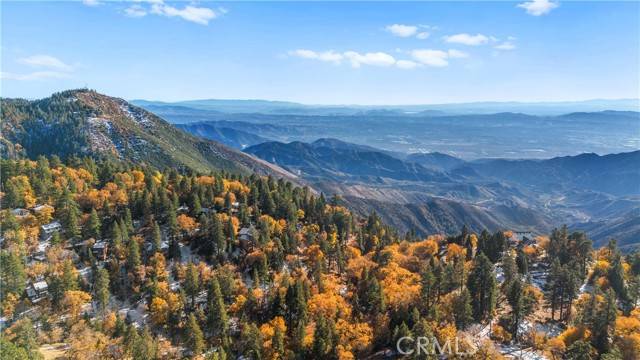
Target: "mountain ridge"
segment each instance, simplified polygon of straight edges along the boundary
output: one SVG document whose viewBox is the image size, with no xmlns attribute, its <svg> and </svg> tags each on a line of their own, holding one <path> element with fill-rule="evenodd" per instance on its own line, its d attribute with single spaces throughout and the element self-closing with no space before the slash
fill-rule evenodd
<svg viewBox="0 0 640 360">
<path fill-rule="evenodd" d="M 20 99 L 2 99 L 3 131 L 2 141 L 3 149 L 8 156 L 28 156 L 33 158 L 39 154 L 58 155 L 64 158 L 73 155 L 111 156 L 136 162 L 141 161 L 160 167 L 184 166 L 202 171 L 218 169 L 247 174 L 254 172 L 265 175 L 271 174 L 295 179 L 295 176 L 271 164 L 213 141 L 202 139 L 181 131 L 158 116 L 121 99 L 107 96 L 88 89 L 78 89 L 57 93 L 47 98 L 31 101 Z"/>
</svg>

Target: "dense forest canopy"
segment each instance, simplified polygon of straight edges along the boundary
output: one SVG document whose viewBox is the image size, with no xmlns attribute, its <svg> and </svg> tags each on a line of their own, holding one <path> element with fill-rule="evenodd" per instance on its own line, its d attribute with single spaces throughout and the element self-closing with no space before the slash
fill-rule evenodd
<svg viewBox="0 0 640 360">
<path fill-rule="evenodd" d="M 60 351 L 70 358 L 229 358 L 274 359 L 293 358 L 346 359 L 396 353 L 398 341 L 406 337 L 431 337 L 442 343 L 459 336 L 472 338 L 460 346 L 474 350 L 476 359 L 499 358 L 501 344 L 518 343 L 553 358 L 578 358 L 637 359 L 640 355 L 640 312 L 637 308 L 640 268 L 640 254 L 621 255 L 613 240 L 608 246 L 595 251 L 586 235 L 563 227 L 544 237 L 507 231 L 473 233 L 464 228 L 455 236 L 434 235 L 423 238 L 400 234 L 382 223 L 375 212 L 364 219 L 354 216 L 335 196 L 329 199 L 276 178 L 215 172 L 204 173 L 168 168 L 164 170 L 117 161 L 72 157 L 65 161 L 40 156 L 37 160 L 2 160 L 2 243 L 1 258 L 3 329 L 1 358 L 34 359 L 55 348 L 52 344 L 65 344 Z"/>
</svg>

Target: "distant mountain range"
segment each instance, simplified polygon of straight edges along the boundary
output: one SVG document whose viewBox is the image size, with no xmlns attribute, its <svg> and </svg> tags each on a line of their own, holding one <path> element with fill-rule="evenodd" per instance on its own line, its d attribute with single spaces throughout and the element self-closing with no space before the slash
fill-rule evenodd
<svg viewBox="0 0 640 360">
<path fill-rule="evenodd" d="M 593 154 L 554 158 L 546 160 L 513 160 L 493 159 L 466 161 L 445 154 L 433 153 L 405 155 L 379 151 L 371 147 L 348 143 L 333 139 L 320 139 L 312 143 L 294 142 L 289 143 L 269 142 L 247 147 L 245 151 L 282 167 L 301 176 L 322 192 L 340 194 L 350 206 L 364 213 L 375 211 L 387 222 L 404 231 L 412 229 L 424 234 L 439 232 L 454 233 L 463 223 L 477 231 L 487 228 L 493 230 L 505 227 L 545 232 L 564 223 L 575 224 L 578 228 L 591 229 L 592 235 L 599 245 L 614 235 L 622 245 L 640 243 L 640 226 L 607 226 L 606 224 L 635 224 L 632 214 L 636 214 L 640 204 L 640 151 L 601 156 Z"/>
<path fill-rule="evenodd" d="M 419 164 L 400 160 L 385 153 L 365 146 L 345 143 L 334 139 L 321 139 L 312 143 L 294 142 L 286 144 L 278 142 L 268 142 L 246 148 L 245 152 L 249 153 L 273 163 L 285 167 L 293 172 L 311 177 L 329 177 L 336 180 L 351 178 L 368 179 L 373 182 L 378 177 L 399 180 L 444 182 L 451 180 L 442 173 L 428 169 Z"/>
<path fill-rule="evenodd" d="M 180 107 L 225 113 L 256 113 L 288 115 L 372 115 L 379 116 L 405 114 L 415 114 L 425 116 L 434 116 L 448 114 L 490 114 L 504 112 L 515 112 L 536 115 L 557 115 L 581 111 L 586 112 L 595 112 L 607 110 L 630 111 L 640 111 L 640 99 L 602 99 L 579 101 L 547 102 L 483 102 L 461 103 L 401 105 L 310 105 L 285 101 L 204 99 L 173 102 L 166 102 L 143 100 L 131 100 L 133 104 L 147 108 L 164 108 Z"/>
<path fill-rule="evenodd" d="M 203 123 L 175 124 L 177 127 L 190 133 L 207 139 L 216 141 L 237 149 L 243 149 L 247 147 L 269 141 L 270 140 L 246 131 L 236 129 L 231 127 L 227 127 L 216 122 L 205 122 Z"/>
<path fill-rule="evenodd" d="M 321 138 L 334 138 L 395 153 L 428 153 L 437 152 L 468 160 L 483 158 L 540 159 L 591 152 L 603 154 L 633 151 L 640 148 L 640 112 L 626 111 L 572 112 L 559 115 L 534 115 L 510 112 L 486 114 L 460 114 L 456 115 L 428 112 L 407 112 L 391 110 L 359 111 L 346 114 L 313 114 L 231 113 L 171 105 L 148 105 L 147 109 L 176 124 L 199 124 L 200 129 L 205 124 L 217 128 L 230 128 L 274 141 L 284 142 L 301 141 L 310 143 Z M 229 145 L 241 148 L 232 135 L 228 139 L 214 132 L 211 138 Z M 256 143 L 246 142 L 250 146 Z M 199 132 L 206 137 L 206 133 Z"/>
</svg>

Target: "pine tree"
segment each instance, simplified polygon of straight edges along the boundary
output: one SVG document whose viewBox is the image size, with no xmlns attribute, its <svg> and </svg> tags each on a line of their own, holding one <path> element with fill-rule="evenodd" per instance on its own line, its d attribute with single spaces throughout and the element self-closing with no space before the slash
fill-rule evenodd
<svg viewBox="0 0 640 360">
<path fill-rule="evenodd" d="M 104 314 L 109 302 L 110 293 L 109 288 L 109 275 L 107 270 L 103 268 L 98 270 L 96 275 L 95 288 L 96 299 L 100 307 L 101 312 Z"/>
<path fill-rule="evenodd" d="M 226 239 L 223 230 L 223 226 L 218 216 L 215 213 L 213 216 L 213 234 L 212 232 L 214 248 L 216 249 L 217 255 L 221 255 L 226 249 Z"/>
<path fill-rule="evenodd" d="M 505 251 L 502 257 L 502 267 L 503 271 L 504 279 L 502 286 L 502 290 L 506 293 L 513 283 L 518 276 L 518 270 L 515 259 L 513 257 L 510 251 Z"/>
<path fill-rule="evenodd" d="M 473 320 L 473 310 L 470 304 L 471 300 L 469 292 L 466 288 L 463 288 L 461 292 L 454 298 L 452 306 L 456 325 L 457 328 L 462 330 L 466 328 Z"/>
<path fill-rule="evenodd" d="M 79 240 L 80 238 L 81 231 L 79 223 L 79 219 L 80 213 L 77 206 L 72 206 L 68 208 L 66 216 L 66 232 L 67 238 L 75 242 Z"/>
<path fill-rule="evenodd" d="M 161 250 L 162 238 L 160 227 L 156 221 L 153 221 L 152 234 L 152 240 L 153 248 L 155 252 L 159 252 Z"/>
<path fill-rule="evenodd" d="M 242 346 L 240 347 L 247 358 L 255 360 L 261 360 L 262 358 L 261 350 L 262 346 L 262 338 L 259 328 L 253 323 L 243 325 L 244 330 L 241 336 L 241 342 Z"/>
<path fill-rule="evenodd" d="M 473 308 L 473 312 L 474 318 L 478 321 L 482 321 L 490 318 L 495 308 L 496 296 L 496 284 L 495 275 L 493 270 L 493 266 L 488 258 L 482 252 L 474 260 L 474 264 L 473 269 L 469 275 L 467 286 L 472 297 L 471 304 Z"/>
<path fill-rule="evenodd" d="M 316 321 L 316 326 L 315 326 L 313 342 L 310 355 L 313 358 L 318 359 L 331 358 L 331 352 L 335 351 L 337 337 L 334 323 L 331 318 L 327 319 L 320 317 Z"/>
<path fill-rule="evenodd" d="M 0 291 L 0 298 L 4 299 L 8 294 L 21 295 L 25 288 L 25 283 L 27 279 L 24 263 L 17 252 L 2 250 L 0 257 L 0 270 L 2 287 L 2 291 Z"/>
<path fill-rule="evenodd" d="M 96 239 L 101 239 L 101 222 L 96 210 L 92 208 L 87 224 L 85 228 L 87 232 L 86 236 Z"/>
<path fill-rule="evenodd" d="M 208 324 L 213 334 L 217 335 L 225 341 L 228 333 L 228 318 L 223 297 L 218 280 L 214 277 L 211 281 L 208 294 L 208 302 L 209 306 L 208 311 Z"/>
<path fill-rule="evenodd" d="M 63 269 L 61 279 L 63 292 L 71 290 L 77 290 L 79 287 L 79 282 L 77 272 L 71 260 L 66 260 L 63 265 Z"/>
<path fill-rule="evenodd" d="M 133 233 L 134 229 L 133 224 L 131 212 L 129 208 L 127 208 L 129 207 L 125 208 L 124 221 L 124 223 L 127 229 L 128 233 Z"/>
<path fill-rule="evenodd" d="M 518 269 L 519 274 L 527 275 L 529 271 L 528 268 L 528 263 L 527 256 L 522 249 L 523 248 L 519 248 L 517 251 L 517 256 L 516 261 Z"/>
<path fill-rule="evenodd" d="M 186 346 L 192 351 L 194 355 L 198 355 L 202 353 L 204 349 L 205 345 L 204 336 L 202 331 L 194 314 L 192 313 L 188 316 L 187 325 L 185 333 L 186 339 Z"/>
<path fill-rule="evenodd" d="M 610 338 L 613 332 L 617 314 L 616 297 L 615 293 L 611 290 L 609 290 L 606 295 L 606 300 L 594 317 L 592 328 L 592 344 L 597 349 L 600 354 L 604 354 L 610 350 Z"/>
<path fill-rule="evenodd" d="M 195 308 L 195 299 L 199 292 L 200 288 L 200 278 L 198 270 L 193 263 L 189 263 L 186 272 L 184 285 L 184 289 L 186 293 L 191 299 L 191 309 Z"/>
<path fill-rule="evenodd" d="M 511 306 L 512 324 L 512 335 L 514 339 L 517 339 L 519 326 L 524 318 L 532 312 L 533 308 L 533 299 L 529 291 L 526 291 L 525 286 L 526 286 L 520 279 L 516 279 L 509 290 L 507 297 L 508 302 Z"/>
<path fill-rule="evenodd" d="M 134 271 L 141 265 L 140 252 L 139 245 L 135 238 L 132 237 L 129 241 L 128 245 L 127 254 L 128 254 L 127 258 L 127 262 L 130 273 Z"/>
<path fill-rule="evenodd" d="M 567 350 L 564 358 L 568 360 L 594 360 L 597 358 L 593 351 L 593 350 L 588 342 L 583 340 L 578 340 L 571 345 Z"/>
<path fill-rule="evenodd" d="M 619 299 L 623 301 L 626 301 L 628 297 L 627 290 L 625 286 L 624 274 L 624 270 L 622 266 L 622 260 L 620 255 L 617 252 L 614 256 L 614 259 L 609 269 L 607 276 L 609 283 Z"/>
</svg>

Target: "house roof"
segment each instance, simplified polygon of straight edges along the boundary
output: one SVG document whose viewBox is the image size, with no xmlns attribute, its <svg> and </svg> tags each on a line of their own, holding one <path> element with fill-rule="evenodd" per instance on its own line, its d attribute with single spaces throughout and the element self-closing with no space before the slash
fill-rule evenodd
<svg viewBox="0 0 640 360">
<path fill-rule="evenodd" d="M 42 280 L 43 281 L 40 281 L 33 283 L 33 288 L 37 291 L 43 291 L 48 289 L 48 285 L 46 281 Z"/>
<path fill-rule="evenodd" d="M 62 227 L 61 223 L 58 221 L 53 221 L 53 222 L 41 226 L 41 227 L 45 232 L 54 230 L 58 229 Z"/>
</svg>

